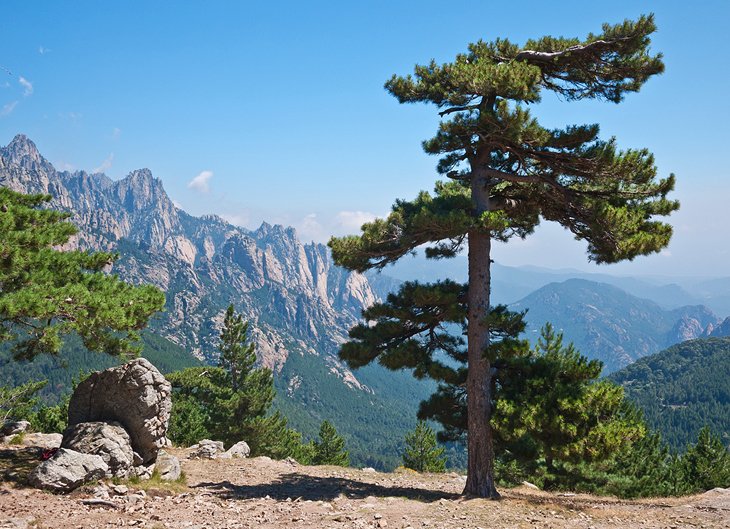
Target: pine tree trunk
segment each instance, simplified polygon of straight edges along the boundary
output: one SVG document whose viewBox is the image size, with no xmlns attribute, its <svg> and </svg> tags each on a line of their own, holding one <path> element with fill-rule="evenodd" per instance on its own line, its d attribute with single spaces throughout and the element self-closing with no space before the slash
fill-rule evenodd
<svg viewBox="0 0 730 529">
<path fill-rule="evenodd" d="M 468 310 L 468 327 L 467 331 L 468 345 L 467 401 L 468 423 L 468 456 L 467 479 L 464 494 L 478 497 L 498 499 L 500 496 L 495 487 L 494 474 L 494 456 L 491 423 L 491 366 L 484 354 L 489 345 L 489 329 L 486 321 L 490 303 L 490 264 L 491 238 L 489 232 L 473 230 L 468 233 L 469 265 Z M 483 179 L 475 178 L 472 184 L 472 195 L 477 215 L 489 209 L 489 191 Z"/>
</svg>

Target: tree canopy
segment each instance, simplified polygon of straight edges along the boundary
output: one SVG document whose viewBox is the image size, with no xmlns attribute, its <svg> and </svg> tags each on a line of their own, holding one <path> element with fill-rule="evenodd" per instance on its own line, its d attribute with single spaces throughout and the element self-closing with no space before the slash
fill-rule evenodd
<svg viewBox="0 0 730 529">
<path fill-rule="evenodd" d="M 509 320 L 506 311 L 494 311 L 490 304 L 491 241 L 529 236 L 542 219 L 557 222 L 588 244 L 588 258 L 599 263 L 611 263 L 660 251 L 670 240 L 672 228 L 656 217 L 671 214 L 680 204 L 666 197 L 674 186 L 674 175 L 659 179 L 653 156 L 647 149 L 620 150 L 615 139 L 600 139 L 598 124 L 570 125 L 560 130 L 543 127 L 530 113 L 529 106 L 538 103 L 545 90 L 566 100 L 597 99 L 617 103 L 664 69 L 661 55 L 650 52 L 650 35 L 657 29 L 652 15 L 614 25 L 604 25 L 602 31 L 582 39 L 547 36 L 518 45 L 505 39 L 469 44 L 467 50 L 449 63 L 417 65 L 412 75 L 391 77 L 384 86 L 400 103 L 426 103 L 436 105 L 442 118 L 436 135 L 422 144 L 426 152 L 440 157 L 436 170 L 448 180 L 437 182 L 433 193 L 421 191 L 414 200 L 397 200 L 387 218 L 363 224 L 361 234 L 329 240 L 335 262 L 353 270 L 379 269 L 424 246 L 427 258 L 449 258 L 468 248 L 469 285 L 403 285 L 402 298 L 417 294 L 430 309 L 422 311 L 399 306 L 392 326 L 410 329 L 410 337 L 392 340 L 383 324 L 382 341 L 364 343 L 362 327 L 353 328 L 352 342 L 342 347 L 342 357 L 355 367 L 376 359 L 390 368 L 412 367 L 417 376 L 429 376 L 443 369 L 433 352 L 453 349 L 452 339 L 436 329 L 442 324 L 453 322 L 454 310 L 466 311 L 465 333 L 467 337 L 465 390 L 467 399 L 468 461 L 467 495 L 498 498 L 494 482 L 494 460 L 491 420 L 495 397 L 493 364 L 514 345 L 510 340 L 493 340 L 494 314 Z M 456 298 L 464 301 L 464 308 L 455 308 Z"/>
<path fill-rule="evenodd" d="M 152 285 L 133 286 L 104 271 L 116 260 L 118 255 L 102 252 L 65 251 L 60 249 L 78 230 L 68 220 L 69 214 L 42 207 L 52 198 L 46 195 L 24 195 L 0 186 L 0 306 L 0 340 L 13 341 L 15 358 L 30 359 L 41 353 L 59 353 L 63 335 L 77 334 L 89 350 L 105 352 L 114 355 L 137 353 L 133 343 L 151 315 L 164 307 L 164 294 Z"/>
</svg>

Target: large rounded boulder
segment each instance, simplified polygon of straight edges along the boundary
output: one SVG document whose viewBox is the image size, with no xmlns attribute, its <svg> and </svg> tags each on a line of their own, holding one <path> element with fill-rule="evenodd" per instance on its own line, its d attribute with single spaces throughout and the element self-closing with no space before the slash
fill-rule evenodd
<svg viewBox="0 0 730 529">
<path fill-rule="evenodd" d="M 157 369 L 146 359 L 138 358 L 116 367 L 94 373 L 78 385 L 70 400 L 68 413 L 69 427 L 82 423 L 97 422 L 119 422 L 129 435 L 132 448 L 144 464 L 154 461 L 159 451 L 166 443 L 166 436 L 171 410 L 171 385 Z"/>
</svg>

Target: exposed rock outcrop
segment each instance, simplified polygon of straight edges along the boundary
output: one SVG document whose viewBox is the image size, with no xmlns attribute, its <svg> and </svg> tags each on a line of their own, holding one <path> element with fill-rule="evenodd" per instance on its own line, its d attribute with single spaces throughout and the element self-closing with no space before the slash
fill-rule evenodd
<svg viewBox="0 0 730 529">
<path fill-rule="evenodd" d="M 166 435 L 171 409 L 171 386 L 161 373 L 146 359 L 138 358 L 122 365 L 92 374 L 76 388 L 69 402 L 69 426 L 96 421 L 110 422 L 117 421 L 129 435 L 132 448 L 140 457 L 143 464 L 154 461 L 158 452 L 166 443 Z"/>
<path fill-rule="evenodd" d="M 4 423 L 0 429 L 0 437 L 5 436 L 12 436 L 26 432 L 30 426 L 30 422 L 23 420 L 19 421 L 9 421 Z"/>
<path fill-rule="evenodd" d="M 181 466 L 178 458 L 162 450 L 161 450 L 158 455 L 155 465 L 155 470 L 159 473 L 160 479 L 167 481 L 174 481 L 179 479 L 181 475 Z"/>
</svg>

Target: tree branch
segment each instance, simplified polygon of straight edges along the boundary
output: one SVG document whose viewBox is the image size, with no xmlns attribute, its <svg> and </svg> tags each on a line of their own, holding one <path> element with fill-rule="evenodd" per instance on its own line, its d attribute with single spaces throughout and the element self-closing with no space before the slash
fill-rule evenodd
<svg viewBox="0 0 730 529">
<path fill-rule="evenodd" d="M 441 118 L 449 114 L 462 111 L 479 109 L 480 105 L 465 105 L 463 106 L 458 106 L 449 108 L 438 113 Z"/>
<path fill-rule="evenodd" d="M 514 60 L 524 60 L 527 62 L 532 62 L 551 63 L 564 57 L 576 54 L 587 55 L 594 53 L 600 53 L 606 48 L 618 42 L 629 40 L 635 36 L 627 36 L 610 41 L 602 40 L 598 40 L 585 44 L 577 45 L 566 48 L 565 50 L 553 52 L 542 52 L 531 50 L 523 50 L 517 53 Z"/>
</svg>

